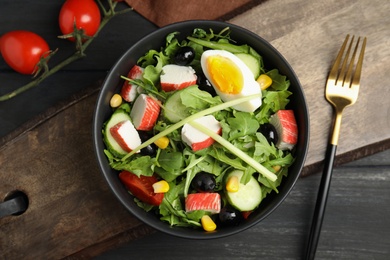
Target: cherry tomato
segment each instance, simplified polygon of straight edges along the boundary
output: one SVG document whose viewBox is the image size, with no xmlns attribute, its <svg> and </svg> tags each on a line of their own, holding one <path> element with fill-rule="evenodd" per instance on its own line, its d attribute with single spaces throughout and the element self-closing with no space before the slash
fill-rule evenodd
<svg viewBox="0 0 390 260">
<path fill-rule="evenodd" d="M 101 20 L 101 16 L 100 11 L 98 6 L 94 0 L 67 0 L 61 8 L 59 15 L 59 24 L 61 32 L 65 35 L 74 32 L 74 24 L 76 21 L 76 28 L 84 30 L 84 34 L 88 36 L 94 36 L 98 29 L 100 25 Z M 74 38 L 68 38 L 73 41 L 74 41 Z"/>
<path fill-rule="evenodd" d="M 156 177 L 152 176 L 141 176 L 139 177 L 136 175 L 127 171 L 123 171 L 119 174 L 119 178 L 125 186 L 135 197 L 144 202 L 156 206 L 160 205 L 164 197 L 164 193 L 155 193 L 152 185 L 158 181 Z"/>
<path fill-rule="evenodd" d="M 49 47 L 46 41 L 41 37 L 33 32 L 21 30 L 11 31 L 3 35 L 0 39 L 0 51 L 5 61 L 11 68 L 20 73 L 25 74 L 31 74 L 35 72 L 37 65 L 41 58 L 44 54 L 49 52 Z"/>
</svg>

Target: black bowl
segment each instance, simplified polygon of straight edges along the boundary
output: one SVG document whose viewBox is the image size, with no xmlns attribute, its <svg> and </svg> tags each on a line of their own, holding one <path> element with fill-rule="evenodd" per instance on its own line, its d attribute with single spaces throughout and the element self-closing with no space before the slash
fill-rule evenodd
<svg viewBox="0 0 390 260">
<path fill-rule="evenodd" d="M 279 206 L 289 193 L 295 184 L 303 167 L 308 149 L 309 139 L 309 119 L 307 106 L 302 88 L 296 75 L 288 63 L 278 51 L 269 43 L 257 35 L 241 27 L 223 22 L 213 21 L 196 20 L 172 24 L 157 30 L 145 37 L 129 48 L 111 69 L 106 78 L 99 94 L 93 118 L 93 134 L 94 146 L 98 162 L 103 175 L 109 186 L 119 200 L 132 214 L 145 223 L 160 231 L 176 236 L 185 238 L 202 239 L 220 238 L 240 232 L 247 229 L 260 222 Z M 207 32 L 210 28 L 217 32 L 229 26 L 231 30 L 231 37 L 241 44 L 249 44 L 263 57 L 266 69 L 276 68 L 291 81 L 290 89 L 293 94 L 290 98 L 289 108 L 294 110 L 299 130 L 298 142 L 296 146 L 295 154 L 296 160 L 289 170 L 288 176 L 284 178 L 279 188 L 279 193 L 273 193 L 268 195 L 246 221 L 237 226 L 221 228 L 213 232 L 207 232 L 195 229 L 178 227 L 172 227 L 168 224 L 161 221 L 155 214 L 146 212 L 137 206 L 132 197 L 119 180 L 118 173 L 111 169 L 103 151 L 105 148 L 102 137 L 102 126 L 112 113 L 109 102 L 112 95 L 119 92 L 123 82 L 120 75 L 127 75 L 128 70 L 137 62 L 138 58 L 142 56 L 150 49 L 158 49 L 165 44 L 165 38 L 169 33 L 178 31 L 183 36 L 191 34 L 194 28 L 204 28 Z"/>
</svg>

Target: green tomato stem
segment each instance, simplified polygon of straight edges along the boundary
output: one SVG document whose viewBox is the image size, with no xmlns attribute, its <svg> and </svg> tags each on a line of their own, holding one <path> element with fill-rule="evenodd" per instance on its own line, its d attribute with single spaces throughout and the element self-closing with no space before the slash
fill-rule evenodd
<svg viewBox="0 0 390 260">
<path fill-rule="evenodd" d="M 104 17 L 101 22 L 99 27 L 95 35 L 86 41 L 81 45 L 80 50 L 78 50 L 72 55 L 67 58 L 52 68 L 48 70 L 39 77 L 23 86 L 16 89 L 1 96 L 0 97 L 0 102 L 8 100 L 30 89 L 39 85 L 42 81 L 58 71 L 69 64 L 86 56 L 85 55 L 84 52 L 91 43 L 96 37 L 103 28 L 112 18 L 116 16 L 127 12 L 133 10 L 132 8 L 129 8 L 116 12 L 112 9 L 116 7 L 116 2 L 112 4 L 112 0 L 109 0 L 110 8 L 109 12 L 103 9 Z M 101 8 L 104 8 L 102 4 L 98 1 Z"/>
</svg>

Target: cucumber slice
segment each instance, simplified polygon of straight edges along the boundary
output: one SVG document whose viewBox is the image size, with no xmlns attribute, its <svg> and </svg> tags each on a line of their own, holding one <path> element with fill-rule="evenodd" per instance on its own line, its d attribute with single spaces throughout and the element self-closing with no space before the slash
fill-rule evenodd
<svg viewBox="0 0 390 260">
<path fill-rule="evenodd" d="M 108 150 L 115 156 L 118 157 L 122 157 L 128 153 L 128 152 L 124 151 L 116 141 L 110 132 L 110 128 L 121 122 L 128 120 L 131 120 L 129 115 L 125 110 L 121 109 L 117 109 L 112 115 L 110 119 L 107 122 L 104 128 L 104 137 L 103 139 L 106 145 Z"/>
<path fill-rule="evenodd" d="M 181 95 L 181 90 L 180 90 L 178 91 L 177 91 L 168 98 L 165 102 L 164 107 L 163 116 L 172 123 L 176 123 L 185 118 L 189 116 L 190 116 L 190 114 L 186 112 L 186 106 L 183 105 L 182 102 L 180 95 Z"/>
<path fill-rule="evenodd" d="M 239 187 L 237 192 L 230 192 L 226 191 L 227 199 L 230 204 L 237 209 L 241 211 L 250 211 L 256 208 L 260 203 L 262 199 L 262 191 L 259 182 L 252 176 L 247 184 L 245 185 L 240 182 Z M 236 175 L 240 181 L 243 175 L 243 171 L 238 170 L 234 170 L 227 175 L 226 180 L 230 177 Z"/>
<path fill-rule="evenodd" d="M 260 61 L 257 58 L 250 54 L 244 53 L 237 53 L 236 56 L 245 63 L 252 72 L 254 76 L 254 79 L 256 79 L 259 77 L 261 69 Z"/>
</svg>

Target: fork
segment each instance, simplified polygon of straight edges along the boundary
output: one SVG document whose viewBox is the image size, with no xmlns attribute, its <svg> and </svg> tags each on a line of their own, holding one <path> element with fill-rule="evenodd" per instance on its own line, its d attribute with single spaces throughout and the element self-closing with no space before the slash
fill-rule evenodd
<svg viewBox="0 0 390 260">
<path fill-rule="evenodd" d="M 334 160 L 339 139 L 342 113 L 345 107 L 352 105 L 356 102 L 358 95 L 360 83 L 360 79 L 365 48 L 367 39 L 364 37 L 356 67 L 354 67 L 355 59 L 361 38 L 357 39 L 351 58 L 349 58 L 355 37 L 353 35 L 345 55 L 344 52 L 348 44 L 349 39 L 349 35 L 347 35 L 334 63 L 329 74 L 327 81 L 325 94 L 326 100 L 334 106 L 335 117 L 332 135 L 326 153 L 324 163 L 324 167 L 319 189 L 314 213 L 311 226 L 306 254 L 306 259 L 314 259 L 319 239 L 328 196 L 333 168 Z"/>
</svg>

